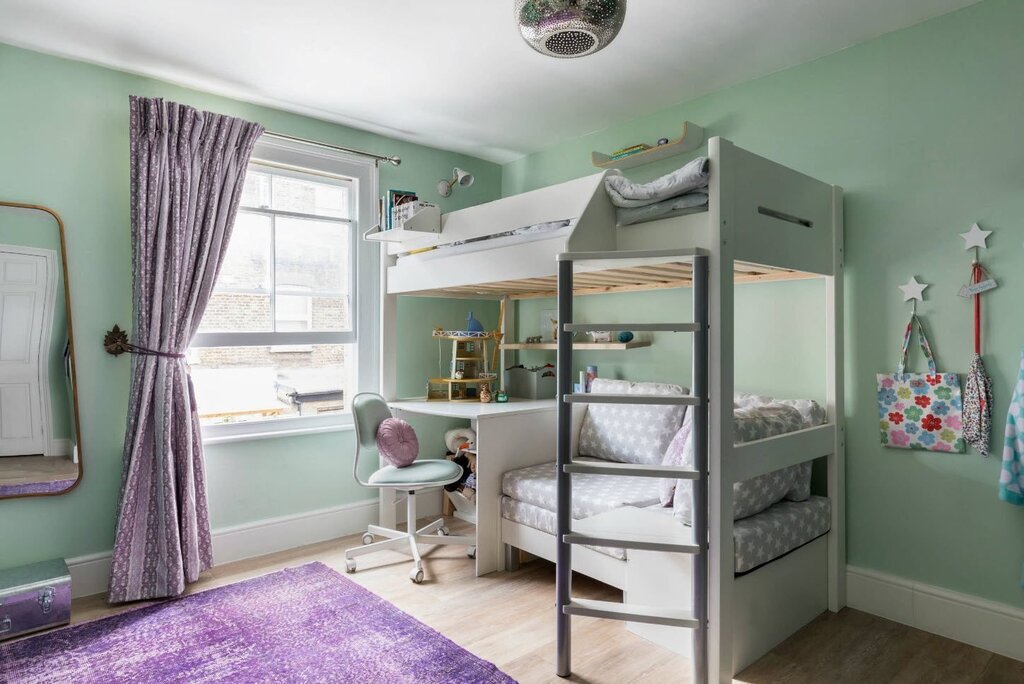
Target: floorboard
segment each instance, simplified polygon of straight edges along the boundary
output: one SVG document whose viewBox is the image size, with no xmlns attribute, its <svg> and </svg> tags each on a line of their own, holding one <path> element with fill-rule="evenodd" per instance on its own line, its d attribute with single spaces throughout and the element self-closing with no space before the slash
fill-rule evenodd
<svg viewBox="0 0 1024 684">
<path fill-rule="evenodd" d="M 408 578 L 410 556 L 389 550 L 360 558 L 357 572 L 347 576 L 524 683 L 575 682 L 580 684 L 683 683 L 690 681 L 688 661 L 627 631 L 623 623 L 586 618 L 573 618 L 573 676 L 564 680 L 554 675 L 554 566 L 539 560 L 524 564 L 517 572 L 474 577 L 473 565 L 457 547 L 439 548 L 425 555 L 426 581 L 416 586 Z M 747 684 L 804 684 L 852 682 L 919 684 L 934 682 L 996 684 L 1024 682 L 1023 663 L 851 609 L 823 614 L 734 678 Z M 360 544 L 359 535 L 220 566 L 209 572 L 188 591 L 200 591 L 317 560 L 344 574 L 343 549 Z M 74 622 L 99 618 L 127 608 L 107 606 L 102 596 L 79 598 L 74 603 Z M 576 574 L 573 593 L 590 598 L 621 601 L 620 591 Z M 452 522 L 452 532 L 458 534 L 464 523 Z"/>
</svg>

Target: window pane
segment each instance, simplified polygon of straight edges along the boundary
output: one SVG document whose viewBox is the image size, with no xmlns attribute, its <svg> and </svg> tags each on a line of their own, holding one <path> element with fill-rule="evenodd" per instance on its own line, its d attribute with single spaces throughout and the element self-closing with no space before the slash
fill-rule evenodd
<svg viewBox="0 0 1024 684">
<path fill-rule="evenodd" d="M 310 345 L 302 346 L 192 348 L 188 354 L 200 418 L 203 424 L 214 424 L 257 421 L 290 416 L 307 416 L 343 412 L 348 400 L 349 372 L 355 365 L 354 345 Z"/>
<path fill-rule="evenodd" d="M 269 174 L 256 171 L 250 168 L 246 176 L 243 189 L 243 193 L 240 204 L 246 207 L 261 207 L 266 208 L 270 207 L 270 187 L 271 183 Z"/>
<path fill-rule="evenodd" d="M 277 331 L 313 330 L 324 331 L 351 330 L 350 282 L 349 265 L 350 225 L 311 220 L 280 217 L 276 219 L 276 245 Z"/>
<path fill-rule="evenodd" d="M 200 326 L 200 331 L 268 331 L 272 329 L 271 303 L 271 219 L 265 216 L 239 211 L 215 289 Z"/>
<path fill-rule="evenodd" d="M 339 218 L 349 218 L 349 188 L 347 184 L 343 185 L 320 182 L 307 179 L 299 179 L 281 175 L 274 175 L 272 183 L 272 209 Z"/>
</svg>

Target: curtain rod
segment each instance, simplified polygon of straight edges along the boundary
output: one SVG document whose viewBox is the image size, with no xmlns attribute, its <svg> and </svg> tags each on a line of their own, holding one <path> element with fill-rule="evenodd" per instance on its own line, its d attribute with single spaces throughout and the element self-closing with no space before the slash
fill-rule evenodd
<svg viewBox="0 0 1024 684">
<path fill-rule="evenodd" d="M 380 155 L 350 148 L 340 146 L 302 138 L 295 136 L 267 131 L 265 131 L 263 135 L 283 140 L 311 145 L 330 150 L 345 152 L 374 159 L 378 166 L 383 161 L 398 167 L 401 163 L 401 157 L 396 155 L 394 156 Z"/>
</svg>

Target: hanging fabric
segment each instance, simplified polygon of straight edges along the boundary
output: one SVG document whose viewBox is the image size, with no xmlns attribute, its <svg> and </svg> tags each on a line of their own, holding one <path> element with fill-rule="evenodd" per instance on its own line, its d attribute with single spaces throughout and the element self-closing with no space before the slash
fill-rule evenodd
<svg viewBox="0 0 1024 684">
<path fill-rule="evenodd" d="M 198 328 L 226 254 L 253 146 L 263 130 L 260 125 L 163 100 L 130 97 L 129 146 L 132 246 L 133 344 L 132 374 L 118 514 L 108 596 L 111 603 L 178 596 L 212 564 L 213 558 L 206 494 L 203 446 L 191 380 L 184 355 Z"/>
<path fill-rule="evenodd" d="M 1024 506 L 1024 351 L 1018 377 L 1008 411 L 1002 465 L 1000 476 L 999 495 L 1002 500 L 1014 504 Z"/>
<path fill-rule="evenodd" d="M 992 392 L 992 383 L 981 357 L 981 296 L 980 292 L 973 295 L 974 307 L 974 345 L 975 351 L 966 380 L 963 399 L 963 434 L 966 442 L 984 456 L 988 456 L 990 452 Z M 987 276 L 981 264 L 975 261 L 972 267 L 970 285 L 976 285 L 982 282 Z"/>
</svg>

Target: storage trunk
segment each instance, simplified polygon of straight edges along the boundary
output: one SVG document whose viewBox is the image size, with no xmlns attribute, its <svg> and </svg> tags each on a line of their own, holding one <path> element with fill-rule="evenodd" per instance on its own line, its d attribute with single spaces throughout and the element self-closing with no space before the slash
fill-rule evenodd
<svg viewBox="0 0 1024 684">
<path fill-rule="evenodd" d="M 71 578 L 65 563 L 62 558 L 0 571 L 0 641 L 28 633 L 69 623 L 71 613 Z"/>
</svg>

